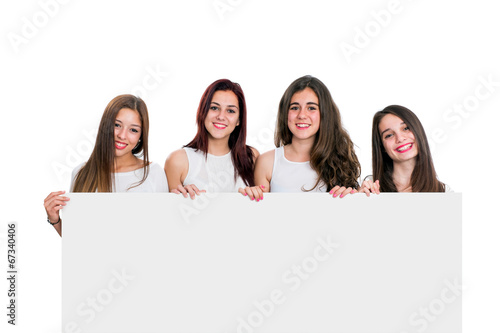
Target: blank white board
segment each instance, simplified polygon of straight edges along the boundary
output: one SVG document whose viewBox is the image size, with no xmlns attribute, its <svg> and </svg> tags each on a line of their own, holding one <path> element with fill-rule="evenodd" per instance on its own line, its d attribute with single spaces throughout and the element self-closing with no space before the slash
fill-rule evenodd
<svg viewBox="0 0 500 333">
<path fill-rule="evenodd" d="M 264 200 L 256 203 L 239 194 L 207 193 L 193 200 L 174 194 L 155 194 L 110 193 L 94 194 L 70 193 L 70 203 L 64 208 L 63 241 L 63 332 L 193 332 L 242 333 L 325 332 L 362 333 L 461 332 L 461 194 L 384 194 L 367 197 L 363 194 L 350 195 L 341 199 L 314 193 L 286 194 L 265 194 Z"/>
</svg>

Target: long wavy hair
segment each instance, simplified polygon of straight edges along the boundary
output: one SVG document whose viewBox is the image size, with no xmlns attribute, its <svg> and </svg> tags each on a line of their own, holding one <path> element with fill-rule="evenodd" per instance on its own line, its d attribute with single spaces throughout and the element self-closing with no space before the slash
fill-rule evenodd
<svg viewBox="0 0 500 333">
<path fill-rule="evenodd" d="M 254 186 L 254 158 L 252 150 L 250 146 L 246 145 L 246 130 L 247 122 L 246 115 L 247 115 L 245 98 L 240 85 L 227 79 L 220 79 L 209 85 L 203 94 L 198 107 L 196 119 L 198 130 L 193 140 L 183 147 L 189 147 L 203 152 L 207 157 L 208 151 L 208 132 L 205 126 L 205 120 L 209 110 L 215 92 L 220 91 L 231 91 L 236 95 L 239 105 L 239 126 L 236 126 L 229 138 L 228 144 L 231 151 L 231 156 L 235 171 L 234 176 L 236 181 L 239 175 L 247 186 Z"/>
<path fill-rule="evenodd" d="M 445 192 L 445 185 L 437 179 L 437 177 L 425 131 L 418 117 L 410 110 L 405 107 L 398 105 L 390 105 L 380 111 L 376 112 L 373 119 L 372 132 L 372 167 L 374 180 L 379 180 L 380 186 L 380 190 L 384 192 L 397 192 L 397 188 L 393 180 L 393 172 L 394 168 L 393 161 L 385 151 L 379 129 L 379 125 L 382 118 L 389 114 L 395 115 L 399 118 L 407 125 L 414 136 L 418 147 L 418 153 L 415 166 L 411 175 L 411 184 L 412 192 Z"/>
<path fill-rule="evenodd" d="M 361 169 L 360 164 L 354 150 L 354 145 L 347 131 L 343 128 L 340 113 L 327 87 L 317 78 L 308 75 L 295 80 L 286 90 L 280 101 L 275 134 L 275 144 L 277 148 L 291 143 L 293 135 L 288 126 L 288 113 L 292 97 L 296 93 L 308 88 L 312 89 L 318 98 L 320 114 L 320 125 L 313 144 L 310 155 L 310 164 L 319 176 L 313 189 L 317 187 L 321 181 L 327 185 L 327 192 L 337 185 L 356 188 L 359 188 L 358 179 L 360 177 Z"/>
<path fill-rule="evenodd" d="M 131 185 L 129 189 L 141 185 L 147 178 L 149 171 L 148 136 L 149 128 L 149 121 L 147 108 L 144 102 L 141 98 L 131 95 L 120 95 L 111 100 L 105 109 L 99 127 L 95 145 L 91 155 L 89 159 L 76 175 L 72 191 L 77 192 L 112 192 L 114 185 L 115 147 L 115 123 L 118 112 L 123 108 L 127 108 L 138 112 L 141 120 L 141 135 L 140 140 L 137 145 L 133 148 L 132 153 L 143 157 L 143 178 L 138 182 Z"/>
</svg>

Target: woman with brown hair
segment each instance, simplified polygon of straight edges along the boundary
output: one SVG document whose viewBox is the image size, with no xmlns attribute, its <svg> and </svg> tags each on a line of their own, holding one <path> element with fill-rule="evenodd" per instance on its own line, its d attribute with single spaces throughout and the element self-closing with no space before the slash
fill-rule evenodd
<svg viewBox="0 0 500 333">
<path fill-rule="evenodd" d="M 202 96 L 197 111 L 196 120 L 198 127 L 197 133 L 191 142 L 182 148 L 171 153 L 165 163 L 165 170 L 171 192 L 181 194 L 185 197 L 189 195 L 192 199 L 202 192 L 235 192 L 245 187 L 254 185 L 254 162 L 259 154 L 257 150 L 246 144 L 246 104 L 244 95 L 240 85 L 227 79 L 220 79 L 209 85 Z"/>
<path fill-rule="evenodd" d="M 70 192 L 169 192 L 165 174 L 162 168 L 158 164 L 149 162 L 148 143 L 149 121 L 147 107 L 141 98 L 130 95 L 120 95 L 111 100 L 105 110 L 100 123 L 94 149 L 88 161 L 80 165 L 73 170 L 70 188 Z M 62 221 L 58 213 L 66 204 L 69 198 L 62 195 L 65 191 L 57 191 L 48 195 L 44 202 L 45 208 L 48 216 L 47 221 L 62 235 Z"/>
<path fill-rule="evenodd" d="M 255 171 L 255 181 L 257 185 L 253 190 L 265 192 L 328 192 L 335 197 L 343 197 L 347 194 L 356 192 L 360 170 L 360 165 L 355 153 L 353 144 L 347 132 L 342 125 L 340 113 L 327 88 L 319 79 L 308 75 L 295 80 L 286 90 L 280 101 L 275 136 L 275 144 L 277 148 L 263 154 L 257 159 Z M 247 190 L 248 196 L 253 195 Z"/>
<path fill-rule="evenodd" d="M 373 176 L 363 182 L 361 192 L 369 193 L 392 192 L 444 192 L 451 191 L 449 187 L 438 180 L 434 167 L 428 141 L 423 127 L 417 116 L 407 108 L 397 105 L 391 105 L 378 112 L 374 115 L 372 129 L 372 162 Z"/>
</svg>

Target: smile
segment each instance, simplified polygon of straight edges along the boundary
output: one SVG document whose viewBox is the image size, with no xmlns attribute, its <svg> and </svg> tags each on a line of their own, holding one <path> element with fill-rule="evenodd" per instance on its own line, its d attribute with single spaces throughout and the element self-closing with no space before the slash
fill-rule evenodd
<svg viewBox="0 0 500 333">
<path fill-rule="evenodd" d="M 403 153 L 410 150 L 411 148 L 412 150 L 413 144 L 414 143 L 408 143 L 410 144 L 406 144 L 395 149 L 397 152 L 402 153 Z"/>
<path fill-rule="evenodd" d="M 310 127 L 311 125 L 312 124 L 297 123 L 296 126 L 299 129 L 306 129 Z"/>
<path fill-rule="evenodd" d="M 227 125 L 219 123 L 213 123 L 214 127 L 218 129 L 224 129 L 228 126 Z"/>
<path fill-rule="evenodd" d="M 127 147 L 127 144 L 121 142 L 115 141 L 115 148 L 121 150 Z"/>
</svg>

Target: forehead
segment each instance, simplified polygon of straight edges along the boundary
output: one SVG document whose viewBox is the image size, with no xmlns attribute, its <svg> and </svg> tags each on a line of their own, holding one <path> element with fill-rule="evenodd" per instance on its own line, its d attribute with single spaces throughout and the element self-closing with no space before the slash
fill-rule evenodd
<svg viewBox="0 0 500 333">
<path fill-rule="evenodd" d="M 311 88 L 307 87 L 305 89 L 297 92 L 293 94 L 291 99 L 291 103 L 302 101 L 306 102 L 313 102 L 317 104 L 318 104 L 318 98 L 316 94 Z"/>
<path fill-rule="evenodd" d="M 124 122 L 133 123 L 139 125 L 141 124 L 141 121 L 140 116 L 138 111 L 133 110 L 129 108 L 122 108 L 117 114 L 116 119 L 121 121 Z"/>
<path fill-rule="evenodd" d="M 237 106 L 239 105 L 237 95 L 236 97 L 235 93 L 229 90 L 225 91 L 219 90 L 214 93 L 211 103 L 212 102 L 216 102 L 220 104 L 227 105 L 233 105 Z"/>
<path fill-rule="evenodd" d="M 380 120 L 379 125 L 379 132 L 386 131 L 384 130 L 390 129 L 394 130 L 400 128 L 404 122 L 402 119 L 392 114 L 387 114 Z"/>
</svg>

